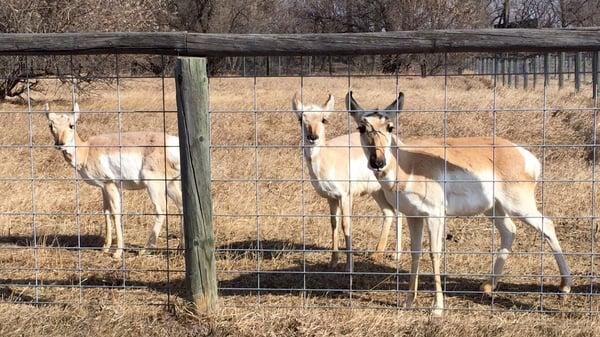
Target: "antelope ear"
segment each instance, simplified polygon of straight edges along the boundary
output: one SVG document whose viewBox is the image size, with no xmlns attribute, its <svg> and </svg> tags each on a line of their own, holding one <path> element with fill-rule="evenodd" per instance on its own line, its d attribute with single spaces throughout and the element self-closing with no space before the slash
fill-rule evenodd
<svg viewBox="0 0 600 337">
<path fill-rule="evenodd" d="M 326 102 L 324 106 L 325 106 L 325 110 L 324 113 L 326 117 L 330 117 L 328 116 L 331 115 L 332 111 L 334 111 L 335 107 L 335 100 L 333 95 L 329 94 L 328 100 Z"/>
<path fill-rule="evenodd" d="M 390 118 L 394 116 L 395 114 L 400 113 L 403 109 L 404 100 L 404 96 L 403 92 L 399 92 L 398 97 L 395 101 L 388 106 L 382 111 L 386 114 L 386 117 Z"/>
<path fill-rule="evenodd" d="M 399 92 L 398 98 L 392 103 L 389 106 L 385 108 L 385 110 L 390 111 L 401 111 L 403 108 L 404 100 L 404 96 L 403 92 Z"/>
<path fill-rule="evenodd" d="M 358 124 L 360 121 L 364 113 L 364 109 L 359 105 L 353 97 L 352 95 L 352 91 L 349 91 L 346 96 L 345 100 L 346 104 L 346 107 L 348 111 Z"/>
<path fill-rule="evenodd" d="M 79 106 L 77 102 L 75 102 L 73 106 L 73 121 L 74 123 L 77 122 L 80 116 L 80 110 Z"/>
<path fill-rule="evenodd" d="M 303 119 L 302 118 L 303 110 L 303 105 L 300 100 L 299 97 L 298 93 L 295 93 L 292 99 L 292 108 L 296 114 L 299 120 Z"/>
</svg>

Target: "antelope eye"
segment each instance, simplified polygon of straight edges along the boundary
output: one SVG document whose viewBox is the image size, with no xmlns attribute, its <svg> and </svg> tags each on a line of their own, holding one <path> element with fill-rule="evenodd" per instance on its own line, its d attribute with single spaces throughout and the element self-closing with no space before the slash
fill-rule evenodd
<svg viewBox="0 0 600 337">
<path fill-rule="evenodd" d="M 74 129 L 75 125 L 74 124 L 70 124 L 69 127 L 70 129 Z"/>
<path fill-rule="evenodd" d="M 328 124 L 328 120 L 324 118 L 322 120 L 323 125 L 324 124 Z"/>
<path fill-rule="evenodd" d="M 360 133 L 362 134 L 366 132 L 366 127 L 363 125 L 359 125 L 361 126 L 357 126 L 359 127 L 357 128 Z"/>
<path fill-rule="evenodd" d="M 393 126 L 389 125 L 387 126 L 387 130 L 389 133 L 393 132 L 394 128 Z"/>
</svg>

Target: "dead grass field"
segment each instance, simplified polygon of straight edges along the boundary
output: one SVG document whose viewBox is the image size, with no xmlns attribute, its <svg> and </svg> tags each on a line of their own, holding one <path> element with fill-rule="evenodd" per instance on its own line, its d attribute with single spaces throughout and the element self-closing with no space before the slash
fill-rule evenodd
<svg viewBox="0 0 600 337">
<path fill-rule="evenodd" d="M 407 286 L 410 259 L 405 253 L 398 263 L 389 258 L 381 265 L 372 261 L 367 253 L 374 248 L 381 226 L 378 207 L 369 197 L 359 198 L 354 205 L 353 238 L 355 253 L 355 275 L 332 274 L 328 268 L 330 236 L 327 202 L 314 193 L 302 160 L 299 123 L 289 110 L 291 95 L 301 87 L 301 78 L 211 79 L 213 197 L 217 243 L 221 310 L 207 318 L 187 314 L 183 300 L 183 257 L 160 249 L 150 256 L 138 256 L 134 251 L 145 243 L 154 212 L 145 192 L 124 192 L 125 242 L 131 249 L 119 262 L 100 252 L 103 220 L 100 190 L 74 180 L 77 175 L 54 148 L 44 113 L 27 114 L 27 104 L 1 103 L 0 166 L 0 282 L 4 304 L 0 304 L 0 335 L 167 335 L 360 335 L 375 334 L 383 335 L 440 336 L 464 334 L 507 336 L 518 334 L 536 336 L 599 335 L 597 319 L 600 308 L 599 258 L 592 256 L 600 247 L 592 244 L 591 217 L 598 213 L 598 171 L 589 160 L 595 127 L 589 86 L 576 95 L 571 88 L 547 90 L 547 119 L 543 118 L 544 97 L 542 88 L 527 91 L 498 87 L 495 96 L 496 113 L 493 119 L 494 91 L 488 78 L 449 77 L 447 94 L 443 78 L 401 77 L 399 87 L 407 97 L 399 128 L 402 138 L 443 137 L 445 96 L 447 98 L 447 136 L 501 136 L 524 145 L 544 161 L 544 184 L 538 190 L 538 201 L 545 214 L 553 218 L 574 277 L 573 293 L 562 300 L 555 294 L 560 280 L 554 259 L 536 232 L 518 222 L 518 235 L 497 293 L 490 299 L 479 294 L 479 285 L 491 271 L 492 254 L 500 244 L 489 221 L 479 218 L 448 220 L 453 239 L 446 242 L 445 275 L 447 318 L 431 323 L 426 309 L 432 302 L 430 276 L 422 277 L 417 305 L 424 310 L 400 311 Z M 96 133 L 138 130 L 177 132 L 173 81 L 166 79 L 164 97 L 160 79 L 122 79 L 118 92 L 116 87 L 98 87 L 79 100 L 83 113 L 77 127 L 83 138 Z M 329 91 L 336 96 L 338 112 L 332 118 L 327 137 L 344 134 L 355 126 L 342 109 L 348 78 L 303 78 L 304 101 L 322 103 Z M 363 106 L 387 106 L 396 94 L 396 78 L 351 78 L 355 96 Z M 49 100 L 54 111 L 70 109 L 70 89 L 48 80 L 44 92 L 34 94 L 33 110 L 41 113 L 43 100 Z M 172 213 L 158 243 L 161 248 L 176 248 L 180 218 Z M 425 254 L 421 264 L 423 273 L 430 273 L 429 257 Z M 405 227 L 403 247 L 408 250 L 408 232 Z M 31 305 L 34 301 L 64 304 Z M 394 248 L 393 232 L 387 247 Z"/>
</svg>

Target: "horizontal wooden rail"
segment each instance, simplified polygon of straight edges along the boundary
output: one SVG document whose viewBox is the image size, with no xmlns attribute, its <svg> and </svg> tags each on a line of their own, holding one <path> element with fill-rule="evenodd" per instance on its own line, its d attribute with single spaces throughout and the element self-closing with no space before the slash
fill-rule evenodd
<svg viewBox="0 0 600 337">
<path fill-rule="evenodd" d="M 97 54 L 116 53 L 177 55 L 186 56 L 278 56 L 311 55 L 353 55 L 456 52 L 539 52 L 562 51 L 587 51 L 600 50 L 600 27 L 592 28 L 562 29 L 494 29 L 472 30 L 407 31 L 370 33 L 296 34 L 206 34 L 181 32 L 151 33 L 62 33 L 40 34 L 0 34 L 0 55 Z"/>
</svg>

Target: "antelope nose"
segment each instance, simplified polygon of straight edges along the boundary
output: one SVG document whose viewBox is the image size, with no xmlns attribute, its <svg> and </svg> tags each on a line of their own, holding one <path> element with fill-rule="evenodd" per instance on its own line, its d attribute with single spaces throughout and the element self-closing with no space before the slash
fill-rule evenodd
<svg viewBox="0 0 600 337">
<path fill-rule="evenodd" d="M 382 169 L 385 165 L 385 160 L 383 159 L 379 159 L 374 156 L 371 156 L 369 161 L 372 168 L 377 169 Z"/>
<path fill-rule="evenodd" d="M 314 134 L 309 134 L 308 133 L 307 138 L 312 141 L 316 141 L 319 137 L 318 135 Z"/>
</svg>

